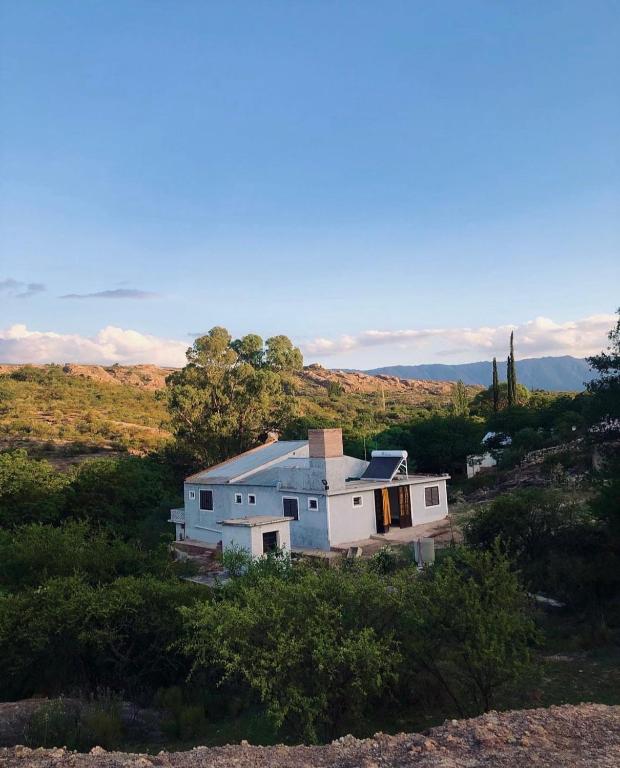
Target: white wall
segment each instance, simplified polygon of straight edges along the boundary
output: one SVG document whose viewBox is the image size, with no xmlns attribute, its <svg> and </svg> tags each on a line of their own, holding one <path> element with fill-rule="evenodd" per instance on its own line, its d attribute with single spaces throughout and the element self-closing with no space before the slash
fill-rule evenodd
<svg viewBox="0 0 620 768">
<path fill-rule="evenodd" d="M 368 538 L 376 533 L 376 524 L 374 498 L 374 490 L 329 496 L 329 511 L 330 541 L 332 546 Z M 362 496 L 362 507 L 353 506 L 353 496 Z"/>
<path fill-rule="evenodd" d="M 194 484 L 186 483 L 184 489 L 185 515 L 186 519 L 185 528 L 186 538 L 215 543 L 223 540 L 223 526 L 216 524 L 220 520 L 259 515 L 267 515 L 275 517 L 284 515 L 282 497 L 293 497 L 298 499 L 299 520 L 291 522 L 290 543 L 293 547 L 304 548 L 329 549 L 327 510 L 326 496 L 316 492 L 292 492 L 284 491 L 272 486 L 243 486 Z M 213 512 L 199 511 L 199 493 L 201 489 L 213 491 Z M 308 498 L 318 498 L 318 510 L 308 510 Z M 256 498 L 256 505 L 248 505 L 248 494 L 254 494 Z M 242 493 L 242 504 L 234 504 L 235 493 Z M 195 499 L 189 499 L 190 490 L 195 492 Z"/>
<path fill-rule="evenodd" d="M 226 525 L 222 526 L 222 546 L 224 551 L 236 546 L 246 549 L 255 557 L 263 555 L 263 546 L 262 533 L 276 531 L 278 547 L 290 551 L 291 544 L 290 539 L 290 529 L 288 520 L 269 524 L 250 526 Z"/>
<path fill-rule="evenodd" d="M 467 477 L 471 479 L 473 477 L 482 469 L 490 468 L 497 465 L 497 461 L 490 452 L 479 455 L 467 456 Z"/>
<path fill-rule="evenodd" d="M 448 514 L 447 489 L 445 480 L 435 480 L 429 482 L 411 485 L 412 526 L 413 525 L 444 519 Z M 424 488 L 438 486 L 439 490 L 439 505 L 426 507 L 425 502 L 425 493 Z"/>
</svg>

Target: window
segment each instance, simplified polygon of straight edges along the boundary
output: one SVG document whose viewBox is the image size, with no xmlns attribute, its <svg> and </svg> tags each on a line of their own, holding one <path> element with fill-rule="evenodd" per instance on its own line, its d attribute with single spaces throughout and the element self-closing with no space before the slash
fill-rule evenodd
<svg viewBox="0 0 620 768">
<path fill-rule="evenodd" d="M 194 490 L 190 490 L 188 495 L 190 500 L 195 500 L 196 496 L 195 492 Z"/>
<path fill-rule="evenodd" d="M 352 500 L 352 503 L 354 507 L 359 507 L 363 506 L 363 497 L 361 496 L 354 496 Z"/>
<path fill-rule="evenodd" d="M 248 494 L 248 504 L 251 505 L 256 505 L 256 496 L 253 494 Z"/>
<path fill-rule="evenodd" d="M 298 499 L 289 497 L 283 497 L 283 514 L 287 517 L 291 517 L 295 520 L 299 519 Z"/>
<path fill-rule="evenodd" d="M 308 509 L 311 510 L 318 510 L 318 499 L 316 498 L 308 498 Z"/>
<path fill-rule="evenodd" d="M 425 487 L 425 505 L 426 507 L 439 505 L 439 486 L 434 486 L 430 487 Z"/>
<path fill-rule="evenodd" d="M 235 504 L 242 504 L 242 494 L 240 493 L 235 493 L 234 500 Z"/>
<path fill-rule="evenodd" d="M 213 492 L 210 490 L 200 490 L 200 510 L 205 511 L 213 511 Z"/>
<path fill-rule="evenodd" d="M 262 533 L 263 549 L 263 553 L 266 554 L 270 552 L 276 551 L 278 547 L 278 536 L 277 531 L 270 531 Z"/>
</svg>

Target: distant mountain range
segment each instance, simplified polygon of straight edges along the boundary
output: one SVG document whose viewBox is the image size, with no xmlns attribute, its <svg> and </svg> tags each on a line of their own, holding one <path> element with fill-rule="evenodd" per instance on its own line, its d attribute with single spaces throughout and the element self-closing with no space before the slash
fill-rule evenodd
<svg viewBox="0 0 620 768">
<path fill-rule="evenodd" d="M 518 381 L 530 389 L 542 389 L 554 391 L 580 391 L 584 389 L 584 383 L 594 378 L 585 359 L 568 356 L 523 359 L 516 361 Z M 491 360 L 471 363 L 453 365 L 443 364 L 405 365 L 387 366 L 364 371 L 371 375 L 388 375 L 406 379 L 418 379 L 436 381 L 451 381 L 462 380 L 465 384 L 490 386 L 492 382 L 492 365 Z M 506 367 L 505 362 L 498 361 L 500 380 L 505 381 L 506 375 Z"/>
</svg>

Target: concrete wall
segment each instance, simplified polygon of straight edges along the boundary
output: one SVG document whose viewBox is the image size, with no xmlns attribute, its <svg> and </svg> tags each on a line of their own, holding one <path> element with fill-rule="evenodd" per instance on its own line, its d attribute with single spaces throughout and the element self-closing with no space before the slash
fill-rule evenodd
<svg viewBox="0 0 620 768">
<path fill-rule="evenodd" d="M 215 543 L 223 540 L 223 526 L 217 524 L 218 520 L 237 518 L 258 515 L 283 516 L 283 497 L 293 497 L 298 499 L 299 513 L 299 521 L 291 521 L 291 546 L 297 547 L 329 549 L 327 510 L 325 496 L 314 492 L 290 492 L 267 486 L 255 486 L 203 485 L 186 483 L 184 490 L 185 512 L 186 519 L 185 530 L 186 538 Z M 199 511 L 199 493 L 201 489 L 212 490 L 214 511 Z M 308 498 L 318 498 L 318 510 L 308 510 Z M 256 496 L 256 505 L 250 505 L 247 500 L 250 493 Z M 242 504 L 234 503 L 235 493 L 242 493 Z M 195 492 L 195 499 L 189 499 L 190 490 Z"/>
<path fill-rule="evenodd" d="M 448 514 L 447 489 L 445 480 L 437 480 L 410 486 L 411 491 L 412 525 L 413 525 L 444 519 Z M 425 493 L 424 489 L 433 486 L 439 486 L 439 505 L 426 507 L 425 502 Z"/>
<path fill-rule="evenodd" d="M 332 546 L 368 538 L 376 533 L 376 525 L 374 495 L 374 490 L 331 496 L 329 498 L 329 514 L 330 538 Z M 353 496 L 362 496 L 362 507 L 353 506 Z"/>
<path fill-rule="evenodd" d="M 284 521 L 255 526 L 222 526 L 222 544 L 224 552 L 234 546 L 241 547 L 249 551 L 254 557 L 258 557 L 264 554 L 263 549 L 263 545 L 262 534 L 267 532 L 276 531 L 277 535 L 278 548 L 290 550 L 291 546 L 290 535 L 290 525 L 288 521 Z"/>
</svg>

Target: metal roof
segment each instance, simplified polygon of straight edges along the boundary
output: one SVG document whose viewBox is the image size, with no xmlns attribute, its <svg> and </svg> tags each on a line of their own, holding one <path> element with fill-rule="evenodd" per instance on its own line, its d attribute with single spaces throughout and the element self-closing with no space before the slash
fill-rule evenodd
<svg viewBox="0 0 620 768">
<path fill-rule="evenodd" d="M 300 455 L 307 455 L 307 451 L 308 441 L 275 441 L 253 449 L 222 463 L 206 469 L 187 478 L 185 482 L 194 483 L 225 483 L 232 482 L 236 478 L 259 469 L 264 465 L 284 458 L 290 455 L 294 456 L 299 450 Z"/>
</svg>

